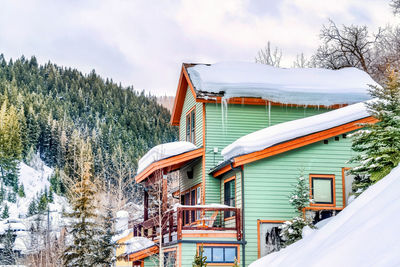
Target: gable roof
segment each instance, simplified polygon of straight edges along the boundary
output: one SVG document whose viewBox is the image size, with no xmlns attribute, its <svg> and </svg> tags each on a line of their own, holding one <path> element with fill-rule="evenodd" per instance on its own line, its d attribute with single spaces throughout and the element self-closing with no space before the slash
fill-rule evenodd
<svg viewBox="0 0 400 267">
<path fill-rule="evenodd" d="M 378 120 L 370 116 L 364 103 L 359 103 L 321 114 L 287 122 L 268 127 L 242 137 L 226 147 L 221 152 L 224 157 L 224 162 L 210 172 L 216 177 L 236 167 L 304 146 L 361 128 L 366 124 L 376 123 Z"/>
<path fill-rule="evenodd" d="M 233 104 L 241 104 L 264 105 L 270 103 L 277 105 L 288 104 L 314 106 L 322 106 L 335 108 L 364 101 L 370 98 L 368 94 L 369 85 L 379 86 L 367 73 L 355 68 L 346 68 L 338 70 L 333 70 L 314 68 L 278 68 L 262 64 L 241 62 L 224 62 L 226 63 L 206 64 L 183 63 L 174 104 L 171 120 L 171 125 L 179 125 L 180 117 L 187 89 L 189 88 L 197 102 L 220 102 L 224 100 Z"/>
</svg>

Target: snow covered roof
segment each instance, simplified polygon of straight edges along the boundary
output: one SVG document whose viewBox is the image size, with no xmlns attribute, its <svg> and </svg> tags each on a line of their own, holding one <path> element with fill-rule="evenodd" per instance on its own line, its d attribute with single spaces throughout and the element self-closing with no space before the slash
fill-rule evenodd
<svg viewBox="0 0 400 267">
<path fill-rule="evenodd" d="M 317 115 L 278 124 L 262 129 L 244 136 L 238 139 L 223 149 L 221 153 L 226 161 L 227 160 L 242 155 L 262 150 L 280 143 L 325 130 L 351 122 L 371 116 L 370 115 L 367 110 L 366 105 L 362 102 Z"/>
<path fill-rule="evenodd" d="M 394 169 L 387 176 L 364 192 L 339 214 L 331 219 L 324 227 L 309 234 L 301 240 L 278 252 L 266 256 L 251 264 L 250 267 L 301 266 L 383 266 L 388 267 L 400 266 L 400 237 L 398 227 L 398 219 L 400 219 L 400 203 L 399 199 L 400 183 L 400 166 Z"/>
<path fill-rule="evenodd" d="M 126 242 L 126 247 L 125 254 L 131 254 L 142 250 L 153 246 L 155 245 L 155 243 L 147 238 L 143 237 L 133 237 Z"/>
<path fill-rule="evenodd" d="M 320 105 L 329 106 L 337 104 L 351 104 L 364 101 L 370 98 L 368 94 L 369 85 L 378 85 L 367 73 L 355 68 L 345 68 L 338 70 L 333 70 L 314 68 L 278 68 L 263 64 L 239 62 L 225 62 L 223 63 L 209 64 L 187 65 L 187 72 L 199 98 L 206 98 L 210 96 L 221 96 L 227 99 L 234 97 L 253 97 L 262 98 L 269 101 L 287 104 L 312 105 Z"/>
<path fill-rule="evenodd" d="M 178 142 L 173 142 L 161 144 L 154 147 L 150 150 L 139 160 L 137 173 L 139 174 L 141 172 L 147 167 L 153 163 L 163 159 L 167 158 L 187 152 L 198 148 L 193 143 L 182 141 L 176 141 Z"/>
</svg>

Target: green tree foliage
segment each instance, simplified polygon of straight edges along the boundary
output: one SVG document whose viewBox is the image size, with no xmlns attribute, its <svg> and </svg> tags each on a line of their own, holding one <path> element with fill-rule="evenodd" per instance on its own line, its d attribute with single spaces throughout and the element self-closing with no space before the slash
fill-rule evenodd
<svg viewBox="0 0 400 267">
<path fill-rule="evenodd" d="M 192 264 L 193 267 L 205 267 L 207 266 L 206 259 L 207 261 L 207 257 L 203 255 L 204 251 L 203 246 L 202 244 L 199 248 L 198 252 L 196 252 L 196 254 L 194 258 L 194 260 Z"/>
<path fill-rule="evenodd" d="M 0 54 L 0 104 L 2 108 L 1 116 L 5 116 L 4 109 L 19 119 L 13 120 L 14 124 L 6 127 L 19 127 L 22 131 L 12 131 L 19 134 L 21 141 L 19 145 L 8 146 L 2 139 L 2 133 L 9 135 L 10 130 L 0 130 L 0 154 L 2 144 L 7 146 L 5 151 L 12 149 L 12 158 L 18 158 L 21 154 L 26 159 L 31 155 L 38 152 L 47 165 L 64 171 L 76 150 L 71 140 L 74 134 L 85 140 L 89 140 L 95 158 L 93 169 L 95 175 L 113 181 L 110 172 L 100 173 L 109 166 L 116 147 L 121 146 L 125 156 L 128 160 L 131 173 L 135 173 L 138 159 L 152 147 L 158 144 L 176 140 L 177 132 L 173 127 L 169 125 L 170 117 L 168 110 L 157 104 L 155 98 L 136 91 L 131 87 L 123 87 L 108 79 L 103 79 L 93 71 L 89 74 L 85 75 L 75 69 L 63 68 L 51 63 L 39 66 L 35 57 L 28 60 L 23 57 L 14 61 L 7 62 Z M 0 162 L 1 170 L 7 172 L 10 168 L 8 162 Z M 63 191 L 62 186 L 53 187 L 56 192 Z M 127 194 L 133 196 L 136 194 Z"/>
<path fill-rule="evenodd" d="M 298 180 L 294 190 L 291 195 L 289 201 L 290 203 L 296 210 L 297 211 L 301 212 L 304 208 L 308 206 L 310 202 L 310 196 L 308 183 L 306 179 L 304 177 L 302 173 L 298 179 Z"/>
<path fill-rule="evenodd" d="M 15 240 L 15 236 L 9 226 L 4 235 L 0 240 L 1 240 L 0 244 L 2 248 L 0 251 L 0 264 L 5 265 L 14 265 L 16 262 L 16 256 L 13 250 Z"/>
<path fill-rule="evenodd" d="M 3 210 L 1 218 L 3 219 L 7 219 L 9 216 L 9 210 L 8 205 L 5 205 L 4 209 Z"/>
<path fill-rule="evenodd" d="M 371 87 L 370 91 L 370 95 L 376 99 L 367 103 L 368 109 L 371 115 L 378 119 L 379 123 L 373 124 L 369 124 L 363 129 L 354 134 L 352 148 L 359 153 L 351 161 L 356 162 L 360 165 L 352 169 L 352 173 L 357 175 L 355 180 L 354 189 L 361 189 L 361 191 L 386 176 L 393 168 L 397 166 L 400 160 L 400 87 L 399 74 L 394 71 L 390 71 L 383 87 Z"/>
<path fill-rule="evenodd" d="M 6 98 L 1 102 L 0 113 L 0 174 L 2 178 L 6 185 L 12 186 L 18 188 L 18 170 L 17 165 L 22 155 L 22 145 L 20 131 L 19 115 L 16 109 L 13 105 L 9 105 L 7 98 Z"/>
<path fill-rule="evenodd" d="M 23 198 L 24 196 L 25 198 L 25 193 L 23 184 L 22 183 L 19 187 L 18 192 L 19 197 Z"/>
</svg>

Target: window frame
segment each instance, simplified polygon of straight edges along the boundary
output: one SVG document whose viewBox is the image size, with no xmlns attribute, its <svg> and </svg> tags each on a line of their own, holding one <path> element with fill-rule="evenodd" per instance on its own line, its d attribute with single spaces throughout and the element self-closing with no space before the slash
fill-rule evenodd
<svg viewBox="0 0 400 267">
<path fill-rule="evenodd" d="M 234 194 L 233 198 L 234 202 L 234 206 L 235 208 L 237 203 L 236 196 L 236 176 L 232 176 L 224 180 L 224 187 L 223 185 L 224 195 L 223 204 L 226 205 L 228 205 L 228 204 L 226 204 L 226 195 L 225 188 L 226 183 L 228 183 L 234 180 Z M 231 214 L 234 212 L 225 211 L 224 214 L 224 221 L 234 219 L 235 217 L 235 215 Z M 233 197 L 229 198 L 232 199 L 232 198 Z"/>
<path fill-rule="evenodd" d="M 217 265 L 226 266 L 232 266 L 233 262 L 234 264 L 234 260 L 232 261 L 226 261 L 225 258 L 225 249 L 228 248 L 230 249 L 233 248 L 235 249 L 235 260 L 236 258 L 239 263 L 240 261 L 240 253 L 239 249 L 240 249 L 238 245 L 220 244 L 197 244 L 197 252 L 199 252 L 201 246 L 203 245 L 203 249 L 207 248 L 211 248 L 211 255 L 213 255 L 213 248 L 222 248 L 223 250 L 223 261 L 212 261 L 206 260 L 206 263 L 213 266 Z"/>
<path fill-rule="evenodd" d="M 310 199 L 313 199 L 314 191 L 314 179 L 330 179 L 331 181 L 331 190 L 332 202 L 310 202 L 310 206 L 319 207 L 335 207 L 336 205 L 336 188 L 335 175 L 331 174 L 310 174 L 309 177 L 310 195 Z"/>
<path fill-rule="evenodd" d="M 194 106 L 187 112 L 185 118 L 186 118 L 185 133 L 185 141 L 190 142 L 194 144 L 196 143 L 195 133 L 196 131 L 196 126 L 195 122 L 196 118 L 196 106 Z"/>
<path fill-rule="evenodd" d="M 200 183 L 187 189 L 180 194 L 181 202 L 182 203 L 184 203 L 184 205 L 196 206 L 197 205 L 201 205 L 201 201 L 199 204 L 198 201 L 199 199 L 198 195 L 200 192 L 200 197 L 201 195 L 201 187 L 202 183 Z M 201 215 L 201 211 L 196 212 L 194 211 L 185 211 L 184 214 L 185 217 L 183 221 L 184 221 L 184 225 L 189 225 L 193 223 L 197 222 Z M 194 194 L 194 205 L 192 203 L 193 198 L 192 194 Z M 188 202 L 190 203 L 187 203 L 186 196 L 188 196 L 189 201 Z"/>
</svg>

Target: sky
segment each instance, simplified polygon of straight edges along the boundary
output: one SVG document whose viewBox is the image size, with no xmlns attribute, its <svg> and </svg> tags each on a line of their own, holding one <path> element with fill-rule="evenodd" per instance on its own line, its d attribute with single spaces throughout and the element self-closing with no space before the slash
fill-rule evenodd
<svg viewBox="0 0 400 267">
<path fill-rule="evenodd" d="M 182 63 L 214 63 L 224 61 L 242 61 L 253 62 L 258 50 L 264 47 L 268 41 L 282 50 L 282 66 L 290 67 L 296 55 L 302 53 L 309 57 L 319 45 L 319 34 L 322 24 L 326 24 L 329 18 L 339 24 L 367 25 L 371 32 L 376 31 L 380 26 L 400 24 L 400 16 L 394 17 L 388 0 L 180 0 L 57 0 L 0 0 L 0 51 L 7 59 L 19 57 L 23 55 L 28 58 L 35 55 L 40 63 L 52 62 L 62 66 L 73 67 L 87 73 L 94 69 L 101 75 L 126 86 L 131 85 L 138 90 L 145 90 L 156 95 L 175 95 Z"/>
</svg>

